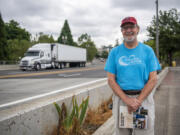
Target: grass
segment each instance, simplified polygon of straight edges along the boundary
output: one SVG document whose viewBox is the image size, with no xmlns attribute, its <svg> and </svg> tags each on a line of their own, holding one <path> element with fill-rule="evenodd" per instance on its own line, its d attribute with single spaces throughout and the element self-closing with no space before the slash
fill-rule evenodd
<svg viewBox="0 0 180 135">
<path fill-rule="evenodd" d="M 109 106 L 112 102 L 112 96 L 109 100 L 105 101 L 99 106 L 97 110 L 89 109 L 86 116 L 85 121 L 83 125 L 83 128 L 90 134 L 92 134 L 94 132 L 105 122 L 112 116 L 112 111 L 113 110 L 109 109 Z"/>
</svg>

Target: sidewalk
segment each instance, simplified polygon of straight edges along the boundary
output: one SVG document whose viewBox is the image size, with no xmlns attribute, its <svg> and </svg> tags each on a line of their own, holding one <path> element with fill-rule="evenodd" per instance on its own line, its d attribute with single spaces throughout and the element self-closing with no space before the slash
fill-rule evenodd
<svg viewBox="0 0 180 135">
<path fill-rule="evenodd" d="M 175 68 L 174 69 L 172 68 L 167 75 L 161 84 L 159 88 L 155 94 L 155 103 L 156 111 L 155 130 L 155 135 L 179 135 L 180 133 L 180 67 L 179 69 Z"/>
<path fill-rule="evenodd" d="M 155 123 L 155 135 L 179 135 L 180 131 L 180 86 L 180 68 L 178 67 L 176 68 L 170 68 L 170 69 L 164 80 L 161 82 L 160 86 L 156 91 L 154 95 L 155 103 L 155 118 L 156 116 Z M 107 122 L 96 131 L 93 135 L 112 135 L 114 130 L 114 120 L 112 116 Z"/>
</svg>

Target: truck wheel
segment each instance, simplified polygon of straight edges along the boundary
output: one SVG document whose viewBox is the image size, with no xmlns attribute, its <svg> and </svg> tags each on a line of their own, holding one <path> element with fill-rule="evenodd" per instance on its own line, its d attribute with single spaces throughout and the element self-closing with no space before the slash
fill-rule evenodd
<svg viewBox="0 0 180 135">
<path fill-rule="evenodd" d="M 73 67 L 73 63 L 69 63 L 69 67 Z"/>
<path fill-rule="evenodd" d="M 57 68 L 60 69 L 61 69 L 61 65 L 62 64 L 58 63 Z"/>
<path fill-rule="evenodd" d="M 37 71 L 41 69 L 41 66 L 38 62 L 35 66 L 35 70 Z"/>
<path fill-rule="evenodd" d="M 56 67 L 54 62 L 51 63 L 51 68 L 54 69 Z"/>
<path fill-rule="evenodd" d="M 59 64 L 61 65 L 61 69 L 65 68 L 64 67 L 64 64 L 63 63 Z"/>
<path fill-rule="evenodd" d="M 83 67 L 87 66 L 86 65 L 85 61 L 83 64 Z"/>
<path fill-rule="evenodd" d="M 67 64 L 68 63 L 62 63 L 64 64 L 64 68 L 66 68 Z"/>
</svg>

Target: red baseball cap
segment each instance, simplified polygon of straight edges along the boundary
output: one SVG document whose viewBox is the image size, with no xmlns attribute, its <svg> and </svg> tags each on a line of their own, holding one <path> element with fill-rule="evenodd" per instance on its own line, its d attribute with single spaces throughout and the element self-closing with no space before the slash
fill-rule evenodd
<svg viewBox="0 0 180 135">
<path fill-rule="evenodd" d="M 121 27 L 126 23 L 130 23 L 137 24 L 137 22 L 135 18 L 133 17 L 127 17 L 123 19 L 121 23 Z"/>
</svg>

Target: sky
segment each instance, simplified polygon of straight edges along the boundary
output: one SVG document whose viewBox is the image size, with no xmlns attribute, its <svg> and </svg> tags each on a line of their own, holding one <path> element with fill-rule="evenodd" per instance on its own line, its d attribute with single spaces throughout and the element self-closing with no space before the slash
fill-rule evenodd
<svg viewBox="0 0 180 135">
<path fill-rule="evenodd" d="M 120 27 L 122 19 L 128 16 L 134 16 L 137 20 L 140 27 L 140 32 L 138 36 L 138 41 L 142 42 L 148 39 L 147 25 L 148 27 L 151 22 L 153 17 L 156 13 L 156 9 L 155 0 L 92 0 L 0 0 L 0 11 L 2 15 L 4 22 L 8 22 L 8 21 L 13 19 L 19 23 L 21 27 L 26 29 L 28 31 L 34 36 L 41 31 L 45 34 L 53 35 L 54 38 L 57 39 L 63 26 L 65 19 L 67 19 L 73 36 L 74 41 L 77 41 L 78 37 L 82 34 L 86 33 L 91 36 L 92 39 L 95 43 L 98 48 L 104 45 L 114 45 L 117 38 L 121 44 L 123 40 Z M 159 0 L 159 10 L 169 10 L 172 8 L 176 8 L 180 13 L 180 0 Z"/>
</svg>

